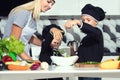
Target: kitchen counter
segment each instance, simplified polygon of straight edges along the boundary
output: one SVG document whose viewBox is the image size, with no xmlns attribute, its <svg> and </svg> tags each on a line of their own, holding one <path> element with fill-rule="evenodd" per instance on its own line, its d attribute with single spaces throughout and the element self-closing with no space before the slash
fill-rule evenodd
<svg viewBox="0 0 120 80">
<path fill-rule="evenodd" d="M 53 68 L 49 67 L 51 68 L 48 70 L 38 70 L 30 71 L 32 70 L 24 71 L 6 71 L 8 70 L 4 71 L 0 71 L 0 80 L 24 80 L 39 79 L 49 78 L 62 77 L 78 77 L 76 76 L 83 77 L 96 77 L 111 78 L 120 78 L 120 69 L 110 70 L 100 70 L 99 68 L 95 67 L 90 68 L 86 68 L 80 67 L 82 68 L 77 68 L 73 66 L 58 66 Z"/>
</svg>

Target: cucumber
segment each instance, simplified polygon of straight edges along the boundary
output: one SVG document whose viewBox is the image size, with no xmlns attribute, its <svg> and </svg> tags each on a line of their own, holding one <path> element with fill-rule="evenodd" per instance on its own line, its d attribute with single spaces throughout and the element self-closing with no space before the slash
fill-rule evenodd
<svg viewBox="0 0 120 80">
<path fill-rule="evenodd" d="M 80 63 L 87 64 L 99 64 L 101 62 L 89 61 L 85 61 L 87 62 L 82 62 Z"/>
</svg>

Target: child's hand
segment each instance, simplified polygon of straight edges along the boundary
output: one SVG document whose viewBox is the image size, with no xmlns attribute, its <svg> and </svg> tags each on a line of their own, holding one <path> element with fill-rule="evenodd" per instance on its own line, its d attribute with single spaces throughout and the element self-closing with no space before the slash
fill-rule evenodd
<svg viewBox="0 0 120 80">
<path fill-rule="evenodd" d="M 67 29 L 70 29 L 71 28 L 75 25 L 81 25 L 81 21 L 79 20 L 69 20 L 65 23 L 64 27 Z"/>
<path fill-rule="evenodd" d="M 61 41 L 63 38 L 62 32 L 65 32 L 61 30 L 56 28 L 52 28 L 50 31 L 52 32 L 53 36 L 53 38 L 59 41 Z"/>
</svg>

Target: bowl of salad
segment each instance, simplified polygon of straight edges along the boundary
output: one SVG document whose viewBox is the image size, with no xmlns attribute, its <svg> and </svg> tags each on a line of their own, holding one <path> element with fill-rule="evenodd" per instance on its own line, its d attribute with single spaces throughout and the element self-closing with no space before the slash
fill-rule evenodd
<svg viewBox="0 0 120 80">
<path fill-rule="evenodd" d="M 72 56 L 67 56 L 69 57 L 60 56 L 51 56 L 51 58 L 52 62 L 59 66 L 68 66 L 72 65 L 77 61 L 79 57 L 76 55 Z"/>
</svg>

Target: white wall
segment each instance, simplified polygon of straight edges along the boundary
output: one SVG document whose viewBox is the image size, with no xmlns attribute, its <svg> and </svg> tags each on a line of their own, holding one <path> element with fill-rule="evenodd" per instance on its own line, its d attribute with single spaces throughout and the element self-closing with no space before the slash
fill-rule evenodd
<svg viewBox="0 0 120 80">
<path fill-rule="evenodd" d="M 120 0 L 80 0 L 80 2 L 82 5 L 80 6 L 84 6 L 86 3 L 90 3 L 95 5 L 98 6 L 102 7 L 107 13 L 105 14 L 110 15 L 120 15 Z"/>
<path fill-rule="evenodd" d="M 94 5 L 102 7 L 107 13 L 107 15 L 120 15 L 120 0 L 56 0 L 56 2 L 54 6 L 53 6 L 51 10 L 50 10 L 44 14 L 41 15 L 80 15 L 81 8 L 85 5 L 85 4 L 90 3 Z"/>
<path fill-rule="evenodd" d="M 78 8 L 79 4 L 78 6 L 79 0 L 55 0 L 56 2 L 53 6 L 51 10 L 46 12 L 45 15 L 70 15 L 77 14 L 81 11 L 79 9 L 78 11 L 79 7 Z M 75 9 L 77 10 L 74 10 Z"/>
</svg>

